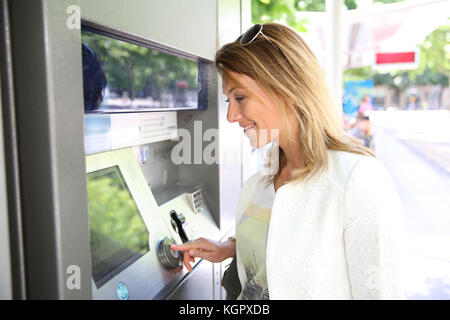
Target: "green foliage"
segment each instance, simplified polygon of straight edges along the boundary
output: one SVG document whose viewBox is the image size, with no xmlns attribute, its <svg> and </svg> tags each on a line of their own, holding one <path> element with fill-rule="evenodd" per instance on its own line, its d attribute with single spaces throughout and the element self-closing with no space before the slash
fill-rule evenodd
<svg viewBox="0 0 450 320">
<path fill-rule="evenodd" d="M 450 19 L 448 23 L 436 29 L 428 35 L 420 46 L 420 55 L 419 68 L 410 72 L 411 80 L 417 80 L 423 82 L 425 77 L 432 83 L 437 81 L 441 83 L 446 82 L 448 86 L 448 77 L 450 77 Z M 447 78 L 445 82 L 445 77 Z"/>
<path fill-rule="evenodd" d="M 301 11 L 306 11 L 321 12 L 325 11 L 325 0 L 252 0 L 252 19 L 253 23 L 265 23 L 279 21 L 284 21 L 288 25 L 300 32 L 307 32 L 307 25 L 309 20 L 305 18 L 296 18 L 296 12 Z M 356 0 L 345 0 L 345 4 L 349 10 L 356 8 Z"/>
<path fill-rule="evenodd" d="M 346 6 L 348 10 L 352 10 L 357 8 L 357 4 L 356 0 L 345 0 L 345 6 Z"/>
<path fill-rule="evenodd" d="M 344 81 L 360 80 L 364 80 L 368 79 L 372 77 L 372 70 L 371 66 L 367 66 L 363 67 L 350 69 L 344 71 Z"/>
<path fill-rule="evenodd" d="M 373 3 L 382 3 L 386 4 L 399 2 L 403 2 L 405 0 L 373 0 Z"/>
<path fill-rule="evenodd" d="M 279 0 L 275 1 L 267 0 L 252 0 L 252 22 L 261 24 L 271 22 L 280 21 L 284 21 L 290 26 L 300 32 L 307 32 L 306 25 L 308 23 L 308 19 L 298 19 L 296 16 L 296 11 L 300 11 L 299 8 L 307 1 L 289 0 Z"/>
<path fill-rule="evenodd" d="M 308 19 L 298 19 L 296 16 L 296 12 L 303 11 L 324 12 L 326 8 L 326 0 L 252 0 L 252 19 L 253 23 L 259 23 L 261 24 L 270 22 L 283 21 L 288 25 L 300 32 L 307 32 Z M 345 5 L 348 10 L 356 9 L 358 6 L 358 0 L 345 0 Z M 379 2 L 386 3 L 399 2 L 404 0 L 374 0 L 374 3 Z"/>
<path fill-rule="evenodd" d="M 325 0 L 295 0 L 294 3 L 295 8 L 299 11 L 325 11 Z"/>
<path fill-rule="evenodd" d="M 161 90 L 162 86 L 175 87 L 177 80 L 183 80 L 188 82 L 189 87 L 196 87 L 197 83 L 197 62 L 184 59 L 155 50 L 143 47 L 84 31 L 82 33 L 82 42 L 86 44 L 95 52 L 97 57 L 100 61 L 103 69 L 106 74 L 108 85 L 112 91 L 122 94 L 126 90 L 132 100 L 137 91 L 149 91 L 150 95 L 158 99 L 161 94 Z"/>
<path fill-rule="evenodd" d="M 325 11 L 325 0 L 252 0 L 252 19 L 253 23 L 259 23 L 261 24 L 270 22 L 283 21 L 288 25 L 300 32 L 307 32 L 307 25 L 309 20 L 305 18 L 296 18 L 296 12 L 301 11 L 310 11 L 321 12 Z M 349 10 L 357 7 L 356 0 L 345 0 L 345 4 Z"/>
<path fill-rule="evenodd" d="M 375 85 L 379 84 L 383 84 L 402 89 L 412 85 L 426 85 L 430 84 L 437 85 L 448 86 L 450 77 L 450 23 L 437 28 L 426 37 L 423 43 L 419 45 L 420 51 L 419 67 L 415 70 L 401 71 L 396 71 L 389 74 L 374 74 L 374 80 Z"/>
<path fill-rule="evenodd" d="M 439 27 L 429 34 L 420 46 L 420 52 L 419 67 L 414 70 L 400 70 L 382 74 L 374 72 L 370 66 L 346 70 L 344 72 L 344 81 L 353 80 L 361 80 L 373 78 L 375 85 L 386 85 L 401 89 L 414 85 L 426 85 L 430 84 L 437 85 L 448 86 L 450 77 L 450 23 Z"/>
<path fill-rule="evenodd" d="M 421 46 L 420 66 L 417 70 L 392 72 L 387 74 L 381 74 L 374 72 L 370 66 L 347 70 L 344 71 L 344 81 L 359 80 L 369 79 L 373 77 L 375 85 L 382 84 L 402 88 L 412 85 L 429 84 L 435 84 L 448 85 L 450 76 L 450 24 L 437 29 L 429 35 Z M 252 0 L 252 19 L 254 23 L 265 23 L 275 21 L 284 21 L 299 32 L 306 32 L 307 19 L 296 19 L 296 11 L 325 11 L 325 0 Z M 345 0 L 345 4 L 348 10 L 356 9 L 358 6 L 358 0 Z M 373 0 L 373 3 L 382 3 L 386 4 L 400 2 L 405 0 Z"/>
<path fill-rule="evenodd" d="M 148 232 L 136 205 L 124 183 L 120 179 L 118 169 L 114 168 L 115 169 L 107 174 L 95 176 L 88 175 L 87 185 L 88 193 L 88 200 L 89 218 L 91 234 L 91 247 L 95 247 L 97 240 L 107 239 L 108 242 L 113 243 L 115 248 L 126 248 L 136 253 L 144 254 L 149 251 Z M 103 245 L 105 244 L 105 240 L 103 240 Z"/>
</svg>

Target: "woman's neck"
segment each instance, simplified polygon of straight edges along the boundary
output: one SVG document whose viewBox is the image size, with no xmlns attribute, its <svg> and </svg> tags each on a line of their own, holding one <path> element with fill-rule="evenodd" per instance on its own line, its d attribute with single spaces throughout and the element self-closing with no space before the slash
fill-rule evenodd
<svg viewBox="0 0 450 320">
<path fill-rule="evenodd" d="M 285 169 L 289 171 L 289 172 L 293 170 L 302 168 L 303 164 L 303 158 L 299 142 L 281 141 L 280 142 L 280 147 L 282 150 L 285 156 L 285 161 L 282 165 L 282 169 Z"/>
<path fill-rule="evenodd" d="M 304 164 L 301 149 L 301 142 L 299 138 L 299 126 L 297 120 L 292 114 L 288 114 L 288 119 L 290 127 L 290 131 L 286 128 L 280 132 L 279 139 L 279 145 L 283 152 L 285 156 L 285 161 L 283 164 L 279 164 L 283 167 L 280 169 L 286 170 L 289 174 L 293 170 L 302 168 Z"/>
</svg>

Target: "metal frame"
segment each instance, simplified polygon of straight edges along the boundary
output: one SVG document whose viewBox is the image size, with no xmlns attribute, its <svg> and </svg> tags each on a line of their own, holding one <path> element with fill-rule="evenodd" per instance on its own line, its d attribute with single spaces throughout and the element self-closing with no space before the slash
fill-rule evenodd
<svg viewBox="0 0 450 320">
<path fill-rule="evenodd" d="M 12 281 L 11 266 L 9 232 L 8 225 L 9 227 L 7 200 L 6 177 L 4 157 L 4 145 L 3 136 L 0 134 L 0 256 L 0 300 L 5 299 L 12 299 Z M 3 132 L 3 126 L 2 105 L 1 100 L 2 96 L 1 91 L 1 79 L 0 82 L 0 133 Z"/>
<path fill-rule="evenodd" d="M 220 32 L 230 26 L 225 18 L 232 13 L 240 27 L 240 0 L 234 0 L 231 6 L 224 0 L 198 0 L 186 2 L 175 0 L 152 0 L 144 2 L 140 0 L 1 0 L 2 10 L 1 78 L 7 181 L 13 298 L 20 299 L 91 299 L 90 251 L 83 132 L 83 114 L 82 63 L 79 45 L 81 41 L 80 30 L 67 27 L 68 7 L 74 5 L 80 7 L 84 20 L 93 22 L 165 45 L 195 56 L 213 61 Z M 204 192 L 204 197 L 223 235 L 234 225 L 234 213 L 241 186 L 241 165 L 229 167 L 220 165 L 180 165 L 179 170 L 180 183 L 190 182 L 196 184 L 207 176 Z M 209 81 L 208 104 L 212 107 L 204 111 L 178 111 L 179 126 L 193 130 L 193 121 L 202 120 L 211 128 L 226 129 L 226 106 L 218 100 L 218 79 L 216 73 Z M 240 152 L 240 145 L 234 136 L 220 137 L 220 153 Z M 66 284 L 73 277 L 71 266 L 79 266 L 80 288 L 72 288 Z M 130 13 L 136 18 L 130 20 Z"/>
<path fill-rule="evenodd" d="M 200 81 L 199 86 L 203 91 L 208 89 L 208 79 L 204 79 L 204 73 L 202 69 L 209 71 L 212 61 L 190 54 L 148 39 L 113 28 L 101 25 L 91 21 L 81 19 L 81 29 L 90 32 L 114 39 L 150 49 L 159 51 L 168 54 L 193 61 L 198 62 Z M 112 110 L 98 110 L 88 112 L 92 114 L 128 113 L 153 112 L 181 111 L 196 110 L 201 110 L 206 109 L 207 100 L 200 95 L 199 94 L 198 107 L 194 108 L 170 108 L 170 111 L 166 108 L 136 109 L 127 109 L 114 111 Z"/>
<path fill-rule="evenodd" d="M 85 173 L 83 139 L 83 112 L 77 102 L 82 101 L 82 79 L 81 74 L 80 35 L 79 30 L 72 30 L 66 27 L 66 8 L 75 2 L 66 0 L 58 1 L 39 0 L 35 1 L 15 0 L 9 2 L 12 53 L 14 57 L 14 88 L 16 127 L 20 184 L 20 198 L 23 239 L 24 260 L 20 267 L 24 267 L 26 292 L 24 298 L 31 299 L 91 299 L 91 291 L 89 257 L 89 237 L 87 213 L 87 198 L 85 184 Z M 76 265 L 80 271 L 80 289 L 70 289 L 66 282 L 72 274 L 69 267 Z"/>
<path fill-rule="evenodd" d="M 3 126 L 4 144 L 6 175 L 8 211 L 8 222 L 10 242 L 11 248 L 10 253 L 12 292 L 13 299 L 23 299 L 26 297 L 25 278 L 25 271 L 22 222 L 22 212 L 20 188 L 19 163 L 16 111 L 14 89 L 13 58 L 11 42 L 11 28 L 9 0 L 1 0 L 1 14 L 0 18 L 1 26 L 0 46 L 1 50 L 1 69 Z"/>
</svg>

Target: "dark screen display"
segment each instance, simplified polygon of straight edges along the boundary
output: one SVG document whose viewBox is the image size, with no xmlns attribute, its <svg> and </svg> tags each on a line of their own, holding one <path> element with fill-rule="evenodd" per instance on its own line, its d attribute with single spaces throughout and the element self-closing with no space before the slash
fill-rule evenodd
<svg viewBox="0 0 450 320">
<path fill-rule="evenodd" d="M 163 52 L 149 47 L 137 45 L 133 43 L 120 40 L 83 29 L 82 34 L 84 100 L 85 112 L 105 112 L 146 111 L 165 109 L 181 110 L 186 109 L 202 109 L 199 105 L 199 93 L 201 73 L 203 63 Z"/>
<path fill-rule="evenodd" d="M 117 274 L 130 265 L 149 251 L 149 233 L 129 190 L 117 166 L 108 168 L 87 174 L 88 203 L 90 230 L 90 238 L 92 269 L 92 276 L 98 289 Z"/>
</svg>

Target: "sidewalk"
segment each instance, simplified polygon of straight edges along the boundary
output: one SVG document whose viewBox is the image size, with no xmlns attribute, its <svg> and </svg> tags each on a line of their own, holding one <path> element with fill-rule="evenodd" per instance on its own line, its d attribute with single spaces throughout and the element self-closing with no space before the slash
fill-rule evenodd
<svg viewBox="0 0 450 320">
<path fill-rule="evenodd" d="M 403 138 L 401 134 L 390 130 L 386 130 L 386 132 L 393 136 L 408 147 L 417 154 L 434 164 L 438 170 L 441 170 L 450 175 L 450 142 L 446 143 L 435 143 L 428 141 Z"/>
<path fill-rule="evenodd" d="M 384 129 L 387 133 L 401 142 L 417 154 L 435 165 L 436 168 L 446 174 L 450 174 L 450 111 L 446 110 L 424 111 L 419 110 L 415 111 L 376 111 L 371 117 L 372 123 L 374 124 L 375 134 L 378 127 Z"/>
<path fill-rule="evenodd" d="M 418 145 L 401 136 L 399 131 L 396 138 L 386 129 L 378 126 L 376 136 L 376 151 L 378 159 L 383 163 L 391 176 L 403 205 L 404 232 L 404 270 L 403 274 L 407 299 L 415 300 L 432 299 L 450 299 L 450 214 L 450 197 L 450 175 L 440 167 L 436 170 L 437 166 L 426 158 L 428 150 L 419 149 Z M 429 142 L 420 144 L 428 146 L 434 144 Z"/>
<path fill-rule="evenodd" d="M 450 258 L 448 248 L 448 244 L 450 240 L 450 235 L 409 234 L 406 237 L 406 248 L 405 265 L 403 277 L 406 281 L 405 285 L 407 300 L 445 300 L 450 299 Z"/>
</svg>

